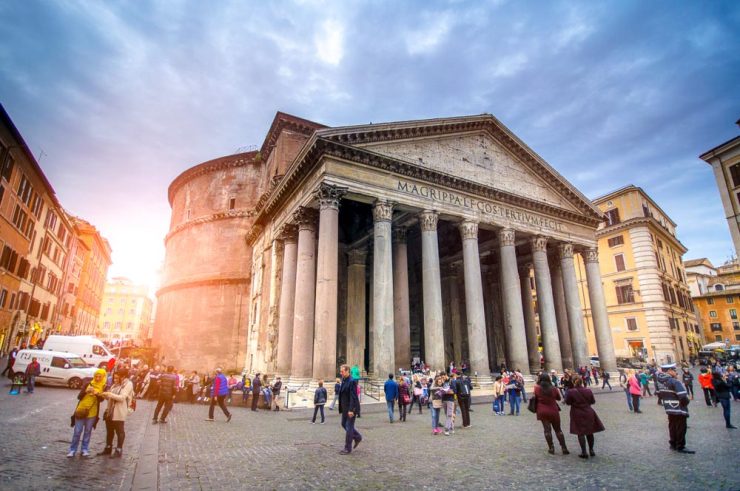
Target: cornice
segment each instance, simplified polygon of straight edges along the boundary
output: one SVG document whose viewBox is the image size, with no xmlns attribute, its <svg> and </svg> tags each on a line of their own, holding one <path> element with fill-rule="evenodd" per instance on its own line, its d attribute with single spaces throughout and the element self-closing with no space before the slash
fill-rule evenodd
<svg viewBox="0 0 740 491">
<path fill-rule="evenodd" d="M 293 131 L 307 136 L 311 136 L 318 129 L 326 128 L 326 126 L 304 119 L 284 113 L 278 111 L 269 130 L 260 150 L 261 157 L 264 161 L 268 160 L 269 156 L 274 148 L 281 133 L 286 130 Z"/>
<path fill-rule="evenodd" d="M 222 157 L 205 162 L 190 168 L 180 174 L 173 180 L 168 189 L 168 199 L 170 206 L 172 206 L 175 193 L 186 183 L 195 178 L 218 171 L 230 168 L 245 166 L 251 164 L 261 162 L 256 158 L 259 152 L 254 151 Z"/>
<path fill-rule="evenodd" d="M 167 234 L 164 241 L 165 245 L 166 245 L 170 238 L 178 233 L 198 225 L 229 219 L 238 219 L 251 218 L 256 216 L 256 212 L 252 210 L 231 210 L 227 211 L 199 217 L 180 224 L 176 226 L 171 230 Z"/>
<path fill-rule="evenodd" d="M 327 156 L 375 168 L 398 175 L 420 180 L 504 203 L 519 206 L 534 211 L 589 226 L 596 227 L 602 220 L 601 216 L 590 212 L 584 215 L 536 201 L 455 176 L 375 153 L 363 148 L 355 147 L 318 137 L 301 159 L 296 161 L 265 202 L 263 207 L 259 209 L 255 223 L 263 223 L 286 200 L 288 196 L 320 161 L 321 157 Z"/>
<path fill-rule="evenodd" d="M 194 280 L 181 281 L 167 285 L 161 288 L 156 292 L 156 296 L 159 297 L 164 294 L 173 291 L 188 288 L 192 288 L 206 286 L 218 286 L 225 285 L 248 284 L 250 280 L 250 277 L 213 277 Z"/>
<path fill-rule="evenodd" d="M 664 235 L 680 250 L 682 255 L 689 250 L 657 220 L 653 217 L 637 217 L 628 219 L 596 231 L 596 238 L 599 239 L 616 232 L 629 230 L 631 228 L 637 225 L 653 225 L 660 231 L 664 232 Z"/>
</svg>

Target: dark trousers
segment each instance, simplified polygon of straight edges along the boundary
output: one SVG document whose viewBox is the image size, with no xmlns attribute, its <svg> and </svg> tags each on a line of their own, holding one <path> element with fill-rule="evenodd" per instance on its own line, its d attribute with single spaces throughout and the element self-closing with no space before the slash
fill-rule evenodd
<svg viewBox="0 0 740 491">
<path fill-rule="evenodd" d="M 633 410 L 635 413 L 640 411 L 640 396 L 635 394 L 631 394 Z"/>
<path fill-rule="evenodd" d="M 256 411 L 261 390 L 253 390 L 252 393 L 251 411 Z"/>
<path fill-rule="evenodd" d="M 606 386 L 609 386 L 609 389 L 612 390 L 612 388 L 609 381 L 610 380 L 604 379 L 603 378 L 602 389 Z"/>
<path fill-rule="evenodd" d="M 668 414 L 669 436 L 669 443 L 671 448 L 680 449 L 685 448 L 686 442 L 687 420 L 687 416 Z"/>
<path fill-rule="evenodd" d="M 352 449 L 352 442 L 354 441 L 358 442 L 362 440 L 362 435 L 355 429 L 355 425 L 356 415 L 350 418 L 346 413 L 342 413 L 342 417 L 341 424 L 344 429 L 346 433 L 345 440 L 345 450 L 350 453 Z"/>
<path fill-rule="evenodd" d="M 403 404 L 403 397 L 399 397 L 398 403 L 399 407 L 399 421 L 406 421 L 406 416 L 408 412 L 407 407 L 408 409 L 408 404 Z"/>
<path fill-rule="evenodd" d="M 316 421 L 317 412 L 321 411 L 320 412 L 321 416 L 321 423 L 324 423 L 325 419 L 324 412 L 324 404 L 320 404 L 315 406 L 313 415 L 312 422 Z"/>
<path fill-rule="evenodd" d="M 687 392 L 690 396 L 693 401 L 694 395 L 694 390 L 693 383 L 691 383 L 685 385 Z"/>
<path fill-rule="evenodd" d="M 173 404 L 173 400 L 170 396 L 169 398 L 160 398 L 155 409 L 153 420 L 157 420 L 161 410 L 164 408 L 164 410 L 162 413 L 160 421 L 165 421 L 168 415 L 172 408 Z"/>
<path fill-rule="evenodd" d="M 460 407 L 462 418 L 462 423 L 463 427 L 470 426 L 470 416 L 469 412 L 470 408 L 470 396 L 458 396 L 458 403 Z"/>
<path fill-rule="evenodd" d="M 716 406 L 717 404 L 716 391 L 715 393 L 714 389 L 708 388 L 703 388 L 704 398 L 705 396 L 705 401 L 707 406 L 712 406 L 712 405 Z"/>
<path fill-rule="evenodd" d="M 111 450 L 113 442 L 114 434 L 117 438 L 117 448 L 122 449 L 125 438 L 124 421 L 117 421 L 105 420 L 106 434 L 106 448 Z"/>
<path fill-rule="evenodd" d="M 719 399 L 719 403 L 722 405 L 723 412 L 723 416 L 725 420 L 726 426 L 729 427 L 731 426 L 731 422 L 730 415 L 731 408 L 730 406 L 731 402 L 729 398 L 725 399 Z"/>
<path fill-rule="evenodd" d="M 415 403 L 418 404 L 419 412 L 420 415 L 422 413 L 421 396 L 414 395 L 412 398 L 411 403 L 409 408 L 409 412 L 412 411 Z"/>
<path fill-rule="evenodd" d="M 215 396 L 211 398 L 211 402 L 209 408 L 209 419 L 214 419 L 214 409 L 217 402 L 223 412 L 225 416 L 229 417 L 230 414 L 226 406 L 224 401 L 226 396 Z"/>
</svg>

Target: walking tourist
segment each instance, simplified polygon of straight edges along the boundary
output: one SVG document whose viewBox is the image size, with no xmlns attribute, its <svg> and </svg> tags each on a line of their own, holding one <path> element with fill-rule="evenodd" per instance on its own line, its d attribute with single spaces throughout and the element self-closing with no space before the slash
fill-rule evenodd
<svg viewBox="0 0 740 491">
<path fill-rule="evenodd" d="M 90 457 L 89 444 L 92 432 L 97 424 L 99 412 L 100 401 L 105 387 L 107 375 L 105 369 L 99 369 L 95 371 L 92 381 L 84 385 L 77 396 L 78 402 L 75 409 L 73 417 L 73 426 L 74 428 L 72 441 L 67 454 L 67 458 L 73 458 L 76 454 L 80 445 L 80 440 L 82 445 L 81 452 L 82 457 Z"/>
<path fill-rule="evenodd" d="M 324 384 L 323 380 L 318 380 L 318 387 L 314 393 L 314 411 L 312 420 L 310 424 L 315 424 L 316 420 L 317 412 L 320 411 L 321 417 L 320 425 L 325 423 L 324 406 L 326 404 L 328 397 L 326 389 L 323 385 Z"/>
<path fill-rule="evenodd" d="M 417 403 L 419 410 L 419 414 L 422 414 L 422 404 L 423 388 L 420 380 L 418 375 L 414 375 L 412 380 L 413 388 L 413 393 L 409 411 L 413 410 L 414 404 Z"/>
<path fill-rule="evenodd" d="M 220 408 L 226 417 L 229 423 L 232 417 L 224 402 L 229 393 L 228 384 L 227 380 L 221 368 L 216 368 L 216 374 L 211 385 L 209 413 L 208 417 L 205 421 L 213 422 L 215 405 L 218 404 Z"/>
<path fill-rule="evenodd" d="M 687 392 L 690 398 L 690 400 L 694 400 L 694 376 L 690 371 L 688 367 L 683 367 L 682 381 Z"/>
<path fill-rule="evenodd" d="M 740 376 L 734 366 L 729 365 L 727 369 L 727 383 L 730 385 L 733 398 L 736 401 L 740 400 Z"/>
<path fill-rule="evenodd" d="M 34 393 L 35 385 L 35 378 L 40 375 L 40 365 L 38 362 L 36 357 L 32 357 L 32 361 L 27 365 L 25 372 L 25 379 L 27 386 L 27 393 L 32 394 Z"/>
<path fill-rule="evenodd" d="M 594 433 L 604 431 L 604 427 L 597 414 L 591 406 L 595 403 L 595 399 L 591 390 L 583 386 L 583 381 L 577 378 L 574 383 L 574 388 L 568 392 L 565 398 L 565 403 L 571 407 L 570 414 L 570 433 L 578 436 L 578 441 L 581 449 L 580 458 L 586 459 L 590 456 L 595 458 L 594 445 Z M 586 452 L 586 443 L 588 443 L 588 455 Z"/>
<path fill-rule="evenodd" d="M 399 416 L 399 421 L 406 422 L 407 410 L 411 400 L 409 384 L 402 375 L 398 384 L 398 394 Z"/>
<path fill-rule="evenodd" d="M 8 373 L 8 378 L 12 378 L 13 371 L 12 369 L 14 365 L 16 357 L 19 349 L 15 347 L 9 352 L 6 366 L 1 375 Z"/>
<path fill-rule="evenodd" d="M 99 452 L 98 455 L 110 455 L 110 458 L 120 458 L 122 455 L 122 450 L 125 437 L 125 422 L 129 412 L 129 408 L 134 397 L 134 391 L 133 384 L 129 379 L 129 372 L 126 368 L 115 371 L 113 375 L 113 383 L 109 390 L 102 393 L 102 397 L 108 401 L 106 409 L 104 413 L 104 419 L 106 430 L 106 445 L 103 451 Z M 116 437 L 116 447 L 113 451 L 113 444 L 114 434 Z"/>
<path fill-rule="evenodd" d="M 651 377 L 647 369 L 643 369 L 639 375 L 639 378 L 642 389 L 642 396 L 645 397 L 646 393 L 648 397 L 653 397 L 649 387 L 649 382 Z"/>
<path fill-rule="evenodd" d="M 727 429 L 736 429 L 736 427 L 731 424 L 731 403 L 730 399 L 731 393 L 731 386 L 727 382 L 727 375 L 719 372 L 712 372 L 712 382 L 718 402 L 721 404 L 723 411 L 723 415 Z"/>
<path fill-rule="evenodd" d="M 430 390 L 431 409 L 432 429 L 433 429 L 432 434 L 436 435 L 442 431 L 438 428 L 439 424 L 439 418 L 441 410 L 443 406 L 443 400 L 444 393 L 442 376 L 438 375 L 434 380 L 434 382 Z"/>
<path fill-rule="evenodd" d="M 340 387 L 339 410 L 342 416 L 341 422 L 342 426 L 345 430 L 345 445 L 339 454 L 350 454 L 353 448 L 356 448 L 362 440 L 362 436 L 355 428 L 355 418 L 360 406 L 359 398 L 357 394 L 357 381 L 350 376 L 350 370 L 348 365 L 341 365 L 340 372 L 342 382 Z"/>
<path fill-rule="evenodd" d="M 609 381 L 610 380 L 610 376 L 609 372 L 608 372 L 604 370 L 601 371 L 602 381 L 602 389 L 606 386 L 608 386 L 611 392 L 612 388 Z"/>
<path fill-rule="evenodd" d="M 696 453 L 692 450 L 686 449 L 687 418 L 689 417 L 688 406 L 690 402 L 685 388 L 681 382 L 677 379 L 677 373 L 675 364 L 662 365 L 663 373 L 657 373 L 661 386 L 661 397 L 664 409 L 668 417 L 669 435 L 669 444 L 671 449 L 680 453 L 691 454 Z"/>
<path fill-rule="evenodd" d="M 395 402 L 398 397 L 398 387 L 397 383 L 393 380 L 394 376 L 391 372 L 388 377 L 384 385 L 384 392 L 386 401 L 389 420 L 391 424 L 394 422 L 394 412 Z"/>
<path fill-rule="evenodd" d="M 620 373 L 619 382 L 620 386 L 625 393 L 628 408 L 631 413 L 633 409 L 632 397 L 630 393 L 630 389 L 628 381 L 632 374 L 632 370 L 628 369 Z"/>
<path fill-rule="evenodd" d="M 506 388 L 501 375 L 497 375 L 494 382 L 493 387 L 493 410 L 496 415 L 504 415 L 505 396 Z"/>
<path fill-rule="evenodd" d="M 700 371 L 701 372 L 698 377 L 700 385 L 702 388 L 705 400 L 707 406 L 717 406 L 717 400 L 715 391 L 712 382 L 712 376 L 710 372 L 705 368 L 701 368 Z"/>
<path fill-rule="evenodd" d="M 165 373 L 159 376 L 159 387 L 158 402 L 153 417 L 152 423 L 155 424 L 159 423 L 163 424 L 167 423 L 167 417 L 172 408 L 174 400 L 177 394 L 177 379 L 173 372 L 174 372 L 174 367 L 168 366 Z M 158 422 L 158 417 L 163 407 L 164 409 Z"/>
<path fill-rule="evenodd" d="M 553 429 L 560 445 L 563 455 L 569 454 L 561 428 L 560 415 L 559 417 L 560 408 L 556 401 L 561 399 L 560 393 L 552 384 L 551 378 L 545 373 L 540 375 L 534 390 L 534 396 L 536 400 L 536 411 L 537 419 L 542 423 L 545 439 L 548 445 L 548 452 L 553 455 L 555 451 L 552 434 Z"/>
<path fill-rule="evenodd" d="M 628 381 L 629 387 L 629 391 L 632 398 L 632 406 L 634 414 L 641 413 L 640 406 L 640 400 L 642 396 L 642 391 L 641 384 L 638 373 L 634 372 L 629 378 Z"/>
</svg>

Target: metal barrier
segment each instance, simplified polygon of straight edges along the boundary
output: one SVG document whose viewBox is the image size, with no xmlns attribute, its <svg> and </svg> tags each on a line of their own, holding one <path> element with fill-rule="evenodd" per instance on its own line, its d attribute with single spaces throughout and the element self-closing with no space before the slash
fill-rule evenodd
<svg viewBox="0 0 740 491">
<path fill-rule="evenodd" d="M 363 393 L 369 397 L 379 401 L 384 394 L 383 389 L 383 385 L 379 382 L 370 380 L 366 377 L 359 379 L 363 387 Z"/>
</svg>

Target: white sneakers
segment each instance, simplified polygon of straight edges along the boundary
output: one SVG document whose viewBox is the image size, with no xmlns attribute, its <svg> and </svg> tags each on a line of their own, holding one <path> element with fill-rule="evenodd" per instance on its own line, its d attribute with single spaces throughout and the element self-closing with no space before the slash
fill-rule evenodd
<svg viewBox="0 0 740 491">
<path fill-rule="evenodd" d="M 68 458 L 74 458 L 76 453 L 75 451 L 71 451 L 65 456 Z"/>
</svg>

